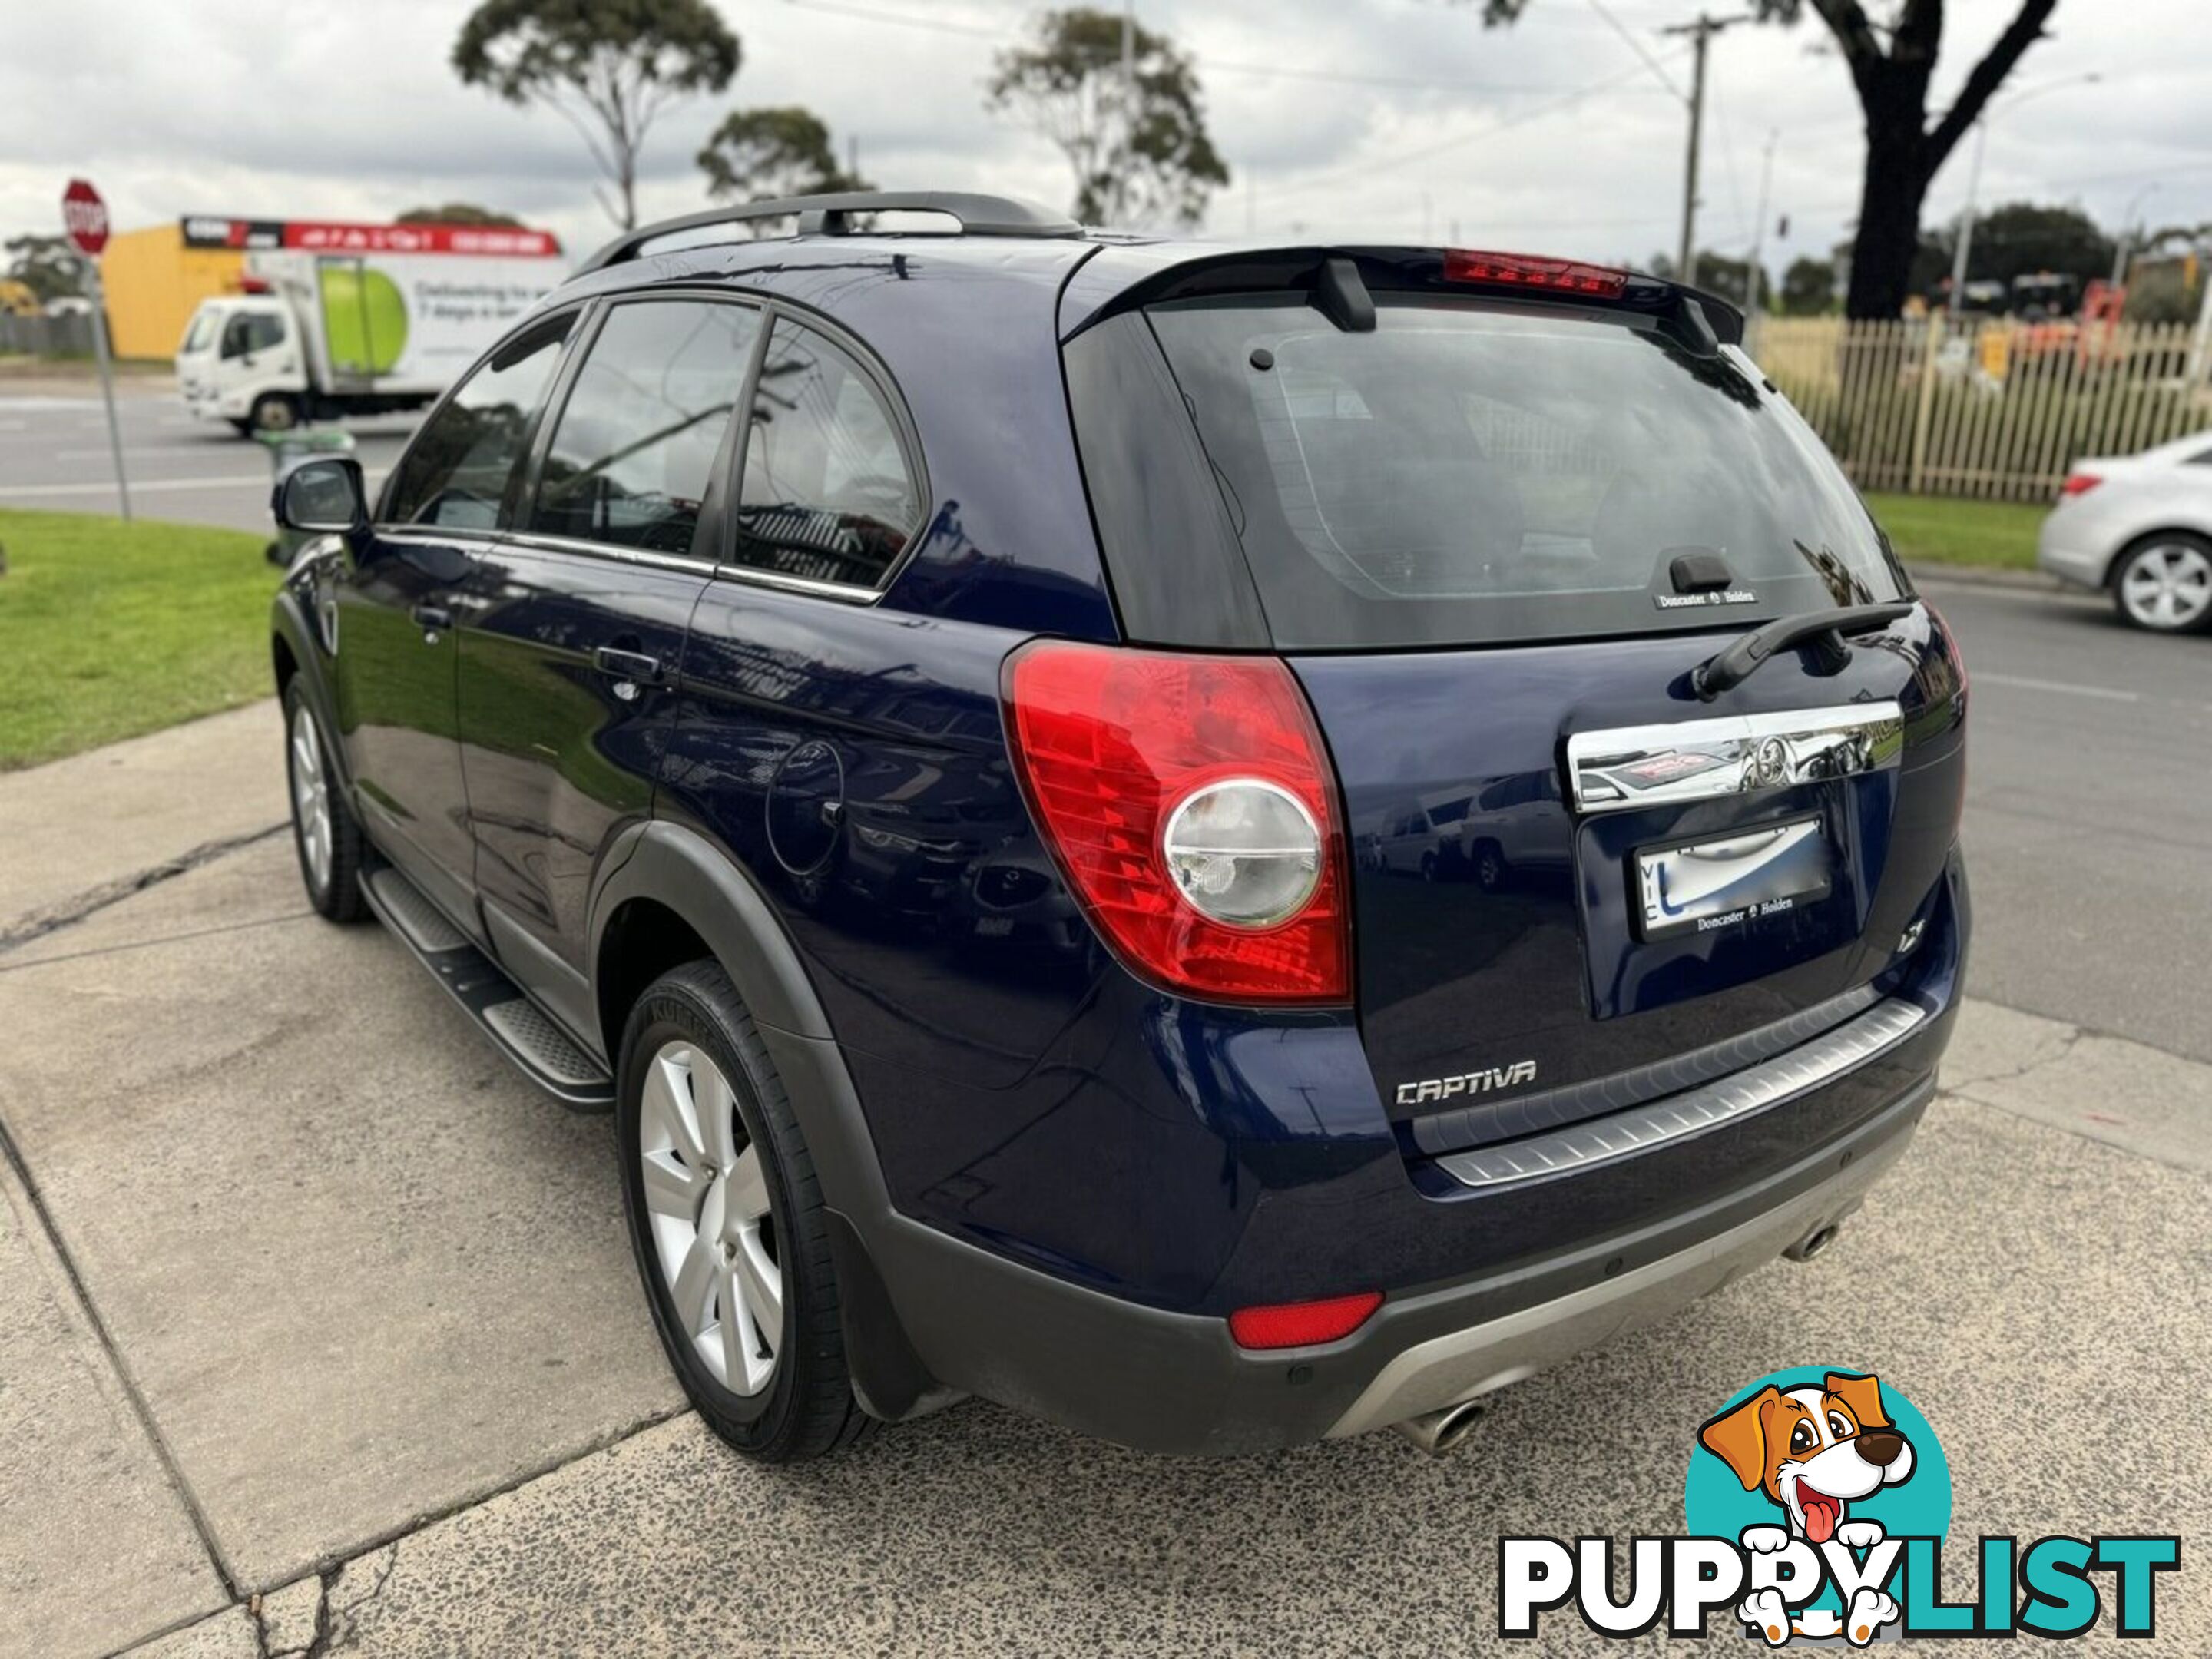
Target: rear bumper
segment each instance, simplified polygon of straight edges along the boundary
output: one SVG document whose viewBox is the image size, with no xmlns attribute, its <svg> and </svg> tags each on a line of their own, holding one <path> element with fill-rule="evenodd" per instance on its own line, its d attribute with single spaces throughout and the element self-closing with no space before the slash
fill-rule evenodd
<svg viewBox="0 0 2212 1659">
<path fill-rule="evenodd" d="M 2112 550 L 2106 537 L 2084 520 L 2087 515 L 2058 509 L 2045 516 L 2039 532 L 2038 565 L 2043 571 L 2079 586 L 2100 588 L 2106 582 Z"/>
<path fill-rule="evenodd" d="M 1566 1253 L 1392 1296 L 1360 1331 L 1336 1344 L 1260 1354 L 1237 1347 L 1221 1319 L 1165 1311 L 1115 1297 L 1008 1260 L 900 1215 L 880 1215 L 865 1229 L 868 1272 L 879 1273 L 914 1359 L 933 1383 L 971 1393 L 1138 1449 L 1185 1455 L 1248 1453 L 1369 1431 L 1476 1396 L 1674 1312 L 1852 1212 L 1871 1184 L 1903 1153 L 1935 1090 L 1933 1073 L 1924 1073 L 1850 1131 L 1756 1183 L 1631 1232 L 1591 1239 Z"/>
<path fill-rule="evenodd" d="M 1048 1112 L 1027 1137 L 994 1139 L 952 1195 L 971 1216 L 1030 1169 L 1002 1149 L 1032 1142 L 1055 1157 L 1037 1202 L 1085 1211 L 1117 1242 L 1183 1268 L 1196 1288 L 1181 1295 L 1097 1273 L 1079 1257 L 1044 1246 L 1050 1215 L 1030 1233 L 917 1213 L 894 1196 L 849 1062 L 866 1061 L 830 1038 L 761 1027 L 802 1115 L 830 1204 L 848 1353 L 864 1405 L 893 1421 L 968 1393 L 1136 1449 L 1185 1455 L 1250 1453 L 1358 1432 L 1453 1405 L 1673 1312 L 1849 1214 L 1906 1146 L 1935 1091 L 1935 1073 L 1954 1024 L 1971 921 L 1966 877 L 1954 857 L 1925 915 L 1929 931 L 1887 989 L 1917 1000 L 1929 1015 L 1888 1045 L 1784 1098 L 1612 1159 L 1496 1186 L 1470 1187 L 1389 1130 L 1352 1033 L 1316 1018 L 1303 1027 L 1224 1033 L 1218 1012 L 1188 1024 L 1212 1045 L 1203 1054 L 1173 1046 L 1155 1024 L 1134 1064 L 1106 1072 L 1134 1098 L 1148 1069 L 1183 1058 L 1237 1113 L 1215 1122 L 1172 1111 Z M 1233 1309 L 1370 1289 L 1387 1298 L 1361 1328 L 1340 1342 L 1265 1353 L 1238 1348 L 1225 1322 Z M 1311 1127 L 1305 1139 L 1285 1139 L 1259 1107 L 1293 1097 Z M 1209 1227 L 1225 1194 L 1237 1229 L 1224 1248 Z M 1139 1161 L 1157 1124 L 1177 1157 Z M 1128 1182 L 1123 1164 L 1152 1177 L 1145 1192 Z M 1295 1063 L 1317 1051 L 1332 1067 Z"/>
</svg>

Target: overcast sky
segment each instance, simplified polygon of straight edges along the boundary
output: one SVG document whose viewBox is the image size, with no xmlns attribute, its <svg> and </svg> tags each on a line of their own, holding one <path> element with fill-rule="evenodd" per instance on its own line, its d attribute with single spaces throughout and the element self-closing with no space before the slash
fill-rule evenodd
<svg viewBox="0 0 2212 1659">
<path fill-rule="evenodd" d="M 1656 31 L 1695 14 L 1696 0 L 1536 0 L 1517 28 L 1485 31 L 1474 6 L 1439 0 L 1138 0 L 1139 20 L 1170 33 L 1200 60 L 1210 128 L 1236 179 L 1212 207 L 1211 230 L 1418 239 L 1641 261 L 1674 245 L 1685 110 L 1606 14 L 1686 86 L 1686 47 Z M 446 61 L 467 0 L 346 0 L 345 3 L 253 5 L 234 0 L 11 0 L 0 64 L 0 232 L 58 228 L 58 191 L 71 173 L 93 179 L 123 228 L 194 213 L 381 220 L 422 201 L 479 200 L 556 231 L 579 256 L 607 234 L 582 144 L 556 113 L 517 108 L 458 83 Z M 804 102 L 860 145 L 863 170 L 885 187 L 994 188 L 1066 205 L 1066 166 L 1044 139 L 981 107 L 991 54 L 1041 9 L 1022 0 L 717 0 L 744 45 L 744 65 L 726 94 L 669 115 L 649 142 L 641 204 L 655 216 L 703 204 L 694 154 L 727 107 Z M 2059 0 L 2053 31 L 2014 76 L 2013 96 L 2096 72 L 2098 82 L 2054 87 L 1990 123 L 1983 203 L 2025 197 L 2076 202 L 2109 224 L 2130 205 L 2154 225 L 2212 220 L 2212 5 L 2203 0 Z M 1854 216 L 1863 141 L 1845 70 L 1812 22 L 1731 30 L 1713 46 L 1700 244 L 1741 253 L 1752 240 L 1765 143 L 1776 135 L 1770 218 L 1790 216 L 1787 240 L 1767 239 L 1771 268 L 1843 239 Z M 1939 102 L 2016 8 L 2016 0 L 1952 0 Z M 1931 194 L 1930 219 L 1954 211 L 1966 192 L 1965 143 Z"/>
</svg>

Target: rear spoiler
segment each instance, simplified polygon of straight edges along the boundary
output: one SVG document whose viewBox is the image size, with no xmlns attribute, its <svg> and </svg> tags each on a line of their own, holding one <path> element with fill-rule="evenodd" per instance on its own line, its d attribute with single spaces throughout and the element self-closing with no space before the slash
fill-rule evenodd
<svg viewBox="0 0 2212 1659">
<path fill-rule="evenodd" d="M 1742 343 L 1744 315 L 1733 303 L 1708 292 L 1642 273 L 1530 256 L 1476 254 L 1446 248 L 1367 246 L 1234 246 L 1194 254 L 1189 244 L 1138 243 L 1103 246 L 1072 274 L 1062 292 L 1059 321 L 1063 343 L 1111 315 L 1161 301 L 1221 294 L 1302 292 L 1337 325 L 1355 331 L 1371 324 L 1371 295 L 1382 292 L 1435 293 L 1511 299 L 1604 313 L 1646 315 L 1668 325 L 1692 350 L 1709 352 Z"/>
</svg>

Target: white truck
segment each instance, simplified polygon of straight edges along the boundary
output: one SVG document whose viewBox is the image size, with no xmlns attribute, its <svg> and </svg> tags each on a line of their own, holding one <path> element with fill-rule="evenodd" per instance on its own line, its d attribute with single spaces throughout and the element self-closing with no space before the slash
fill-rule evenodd
<svg viewBox="0 0 2212 1659">
<path fill-rule="evenodd" d="M 320 225 L 294 223 L 282 226 L 282 246 L 257 248 L 246 255 L 240 292 L 204 301 L 191 317 L 175 359 L 179 395 L 195 417 L 228 422 L 241 435 L 290 429 L 304 421 L 407 410 L 428 404 L 567 274 L 558 240 L 541 231 L 453 225 Z"/>
</svg>

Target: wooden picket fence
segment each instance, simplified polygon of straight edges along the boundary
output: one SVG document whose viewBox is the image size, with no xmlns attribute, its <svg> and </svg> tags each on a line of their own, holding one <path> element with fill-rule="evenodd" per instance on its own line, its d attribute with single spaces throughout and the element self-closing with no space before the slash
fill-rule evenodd
<svg viewBox="0 0 2212 1659">
<path fill-rule="evenodd" d="M 2051 499 L 2075 459 L 2132 453 L 2212 426 L 2212 398 L 2204 341 L 2189 324 L 2026 323 L 2015 319 L 1966 319 L 1954 326 L 1941 315 L 1924 319 L 1855 323 L 1838 319 L 1761 319 L 1747 344 L 1760 366 L 1820 434 L 1861 489 L 2026 501 Z"/>
</svg>

